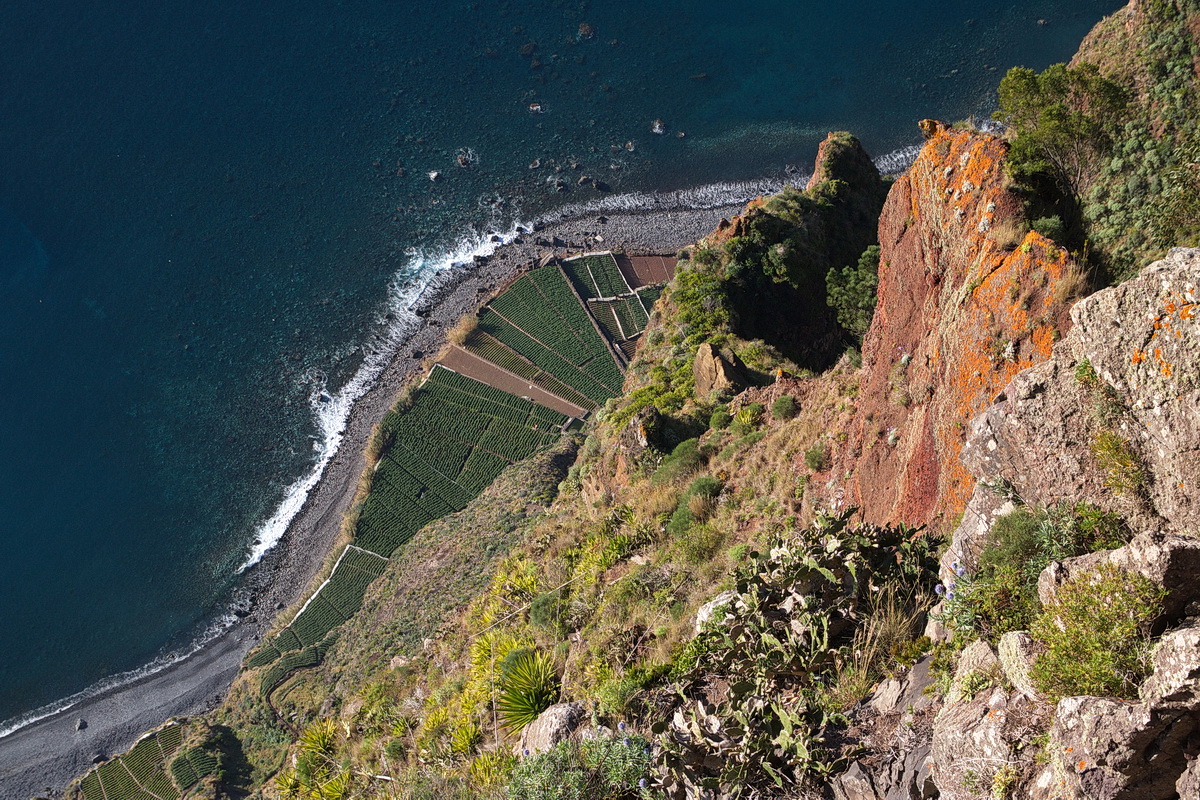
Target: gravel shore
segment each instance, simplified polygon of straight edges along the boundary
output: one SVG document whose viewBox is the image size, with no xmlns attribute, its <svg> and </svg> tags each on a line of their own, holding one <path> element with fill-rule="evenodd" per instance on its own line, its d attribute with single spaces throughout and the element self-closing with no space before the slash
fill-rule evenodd
<svg viewBox="0 0 1200 800">
<path fill-rule="evenodd" d="M 636 253 L 672 253 L 711 232 L 722 219 L 740 211 L 741 206 L 594 215 L 568 219 L 521 235 L 481 263 L 453 271 L 424 294 L 416 310 L 427 321 L 396 353 L 374 386 L 353 407 L 342 444 L 280 543 L 250 571 L 234 602 L 241 618 L 229 630 L 189 657 L 154 674 L 99 695 L 0 738 L 0 800 L 19 800 L 60 795 L 69 782 L 87 770 L 95 757 L 123 753 L 142 734 L 174 716 L 196 715 L 216 707 L 237 673 L 244 655 L 271 625 L 276 614 L 299 600 L 328 556 L 364 465 L 364 450 L 373 426 L 380 421 L 405 383 L 445 343 L 445 333 L 463 314 L 472 312 L 523 269 L 534 265 L 546 255 L 610 249 Z M 77 731 L 78 720 L 86 720 L 86 727 Z"/>
</svg>

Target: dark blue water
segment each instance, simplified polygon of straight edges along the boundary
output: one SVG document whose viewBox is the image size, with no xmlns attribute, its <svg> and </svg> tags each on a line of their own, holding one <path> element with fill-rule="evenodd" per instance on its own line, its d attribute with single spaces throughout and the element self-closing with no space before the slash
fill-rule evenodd
<svg viewBox="0 0 1200 800">
<path fill-rule="evenodd" d="M 160 656 L 217 609 L 284 496 L 330 446 L 341 406 L 318 423 L 313 402 L 323 388 L 334 394 L 363 367 L 362 345 L 380 332 L 394 279 L 403 287 L 462 239 L 595 196 L 552 191 L 553 167 L 575 162 L 622 194 L 782 176 L 784 165 L 808 163 L 826 130 L 848 127 L 877 155 L 913 143 L 916 119 L 988 113 L 996 80 L 1013 63 L 1038 67 L 1069 57 L 1087 29 L 1117 2 L 1030 0 L 996 6 L 953 0 L 909 4 L 774 2 L 408 2 L 380 0 L 197 3 L 5 0 L 0 5 L 0 558 L 0 720 L 27 712 Z M 471 170 L 455 166 L 460 147 L 478 159 Z M 649 132 L 655 118 L 665 120 L 669 136 Z"/>
</svg>

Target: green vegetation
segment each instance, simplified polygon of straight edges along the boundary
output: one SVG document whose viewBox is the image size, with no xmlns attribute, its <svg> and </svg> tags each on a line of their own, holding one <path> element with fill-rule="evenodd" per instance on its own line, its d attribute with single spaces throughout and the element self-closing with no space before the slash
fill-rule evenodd
<svg viewBox="0 0 1200 800">
<path fill-rule="evenodd" d="M 649 742 L 639 735 L 601 736 L 579 742 L 569 741 L 560 742 L 548 751 L 525 759 L 513 770 L 507 792 L 509 800 L 629 800 L 652 796 L 639 786 L 649 775 Z"/>
<path fill-rule="evenodd" d="M 621 392 L 623 377 L 612 355 L 559 268 L 551 265 L 533 271 L 521 277 L 478 315 L 478 330 L 509 348 L 562 383 L 580 392 L 598 404 Z M 640 307 L 640 302 L 635 297 L 632 302 Z"/>
<path fill-rule="evenodd" d="M 1054 702 L 1063 696 L 1096 695 L 1136 700 L 1138 687 L 1148 671 L 1150 624 L 1161 614 L 1165 591 L 1143 576 L 1107 564 L 1095 570 L 1073 577 L 1063 584 L 1032 628 L 1032 636 L 1046 647 L 1045 651 L 1034 663 L 1031 674 L 1039 690 Z"/>
<path fill-rule="evenodd" d="M 1066 194 L 1078 196 L 1086 178 L 1095 168 L 1097 160 L 1111 148 L 1113 130 L 1118 125 L 1127 104 L 1126 91 L 1118 84 L 1102 76 L 1094 64 L 1083 63 L 1075 67 L 1059 64 L 1052 65 L 1040 74 L 1023 67 L 1013 67 L 1000 83 L 998 117 L 1014 131 L 1007 163 L 1014 177 L 1025 182 L 1035 182 L 1045 175 L 1051 176 Z"/>
<path fill-rule="evenodd" d="M 296 670 L 317 665 L 331 644 L 330 633 L 360 610 L 366 589 L 383 571 L 389 557 L 427 523 L 463 508 L 509 464 L 522 459 L 559 438 L 566 416 L 438 366 L 405 405 L 394 407 L 379 427 L 390 444 L 375 467 L 371 488 L 358 516 L 354 543 L 343 550 L 330 576 L 288 626 L 247 660 L 247 667 L 271 666 L 259 680 L 262 692 L 271 692 Z"/>
<path fill-rule="evenodd" d="M 1062 505 L 1047 510 L 1021 507 L 995 521 L 981 555 L 977 573 L 970 576 L 962 565 L 954 564 L 956 578 L 944 589 L 946 600 L 944 618 L 964 640 L 974 634 L 995 644 L 1005 632 L 1029 629 L 1042 611 L 1037 592 L 1038 576 L 1052 562 L 1100 550 L 1117 548 L 1128 542 L 1133 534 L 1118 515 L 1084 504 L 1072 506 Z"/>
<path fill-rule="evenodd" d="M 519 649 L 510 652 L 500 664 L 499 697 L 495 705 L 505 728 L 518 732 L 557 700 L 559 683 L 553 660 L 545 654 L 535 650 Z"/>
<path fill-rule="evenodd" d="M 594 410 L 597 406 L 596 402 L 578 391 L 566 385 L 492 337 L 476 329 L 467 336 L 462 345 L 465 349 L 498 366 L 523 378 L 545 390 L 586 410 Z"/>
<path fill-rule="evenodd" d="M 1114 491 L 1123 494 L 1136 494 L 1144 489 L 1146 481 L 1146 473 L 1140 457 L 1131 447 L 1129 442 L 1114 431 L 1102 430 L 1095 435 L 1090 449 L 1105 477 L 1105 485 Z"/>
<path fill-rule="evenodd" d="M 572 258 L 563 262 L 562 269 L 581 297 L 587 300 L 599 298 L 613 298 L 628 295 L 633 292 L 621 273 L 614 256 L 610 253 L 605 253 Z"/>
<path fill-rule="evenodd" d="M 826 275 L 827 304 L 836 311 L 838 323 L 860 343 L 870 324 L 876 306 L 880 249 L 878 245 L 871 245 L 858 259 L 857 264 L 836 269 L 831 268 Z"/>
<path fill-rule="evenodd" d="M 631 339 L 642 333 L 648 321 L 647 311 L 638 295 L 634 294 L 626 297 L 608 300 L 589 301 L 587 306 L 608 338 L 615 343 Z"/>
<path fill-rule="evenodd" d="M 85 800 L 174 800 L 191 784 L 176 786 L 167 775 L 165 765 L 180 746 L 182 739 L 182 725 L 172 724 L 142 739 L 128 752 L 107 762 L 87 775 L 79 785 Z"/>
<path fill-rule="evenodd" d="M 1100 23 L 1095 34 L 1082 48 L 1075 66 L 1053 65 L 1040 74 L 1024 68 L 1013 69 L 1000 84 L 1000 119 L 1010 126 L 1010 169 L 1026 190 L 1031 217 L 1060 217 L 1064 240 L 1113 282 L 1126 278 L 1167 247 L 1200 243 L 1200 176 L 1195 167 L 1200 149 L 1200 121 L 1194 111 L 1200 100 L 1194 67 L 1200 47 L 1188 24 L 1200 8 L 1193 0 L 1162 0 L 1141 11 L 1130 25 L 1115 15 Z"/>
<path fill-rule="evenodd" d="M 807 467 L 815 472 L 821 472 L 829 468 L 831 464 L 831 450 L 829 444 L 824 441 L 819 441 L 804 451 L 804 459 Z"/>
<path fill-rule="evenodd" d="M 799 407 L 794 397 L 790 395 L 782 395 L 773 402 L 771 410 L 773 418 L 782 421 L 793 418 L 799 412 Z"/>
<path fill-rule="evenodd" d="M 812 527 L 773 538 L 764 552 L 750 552 L 734 576 L 734 597 L 728 605 L 726 621 L 701 631 L 679 654 L 673 672 L 680 677 L 675 690 L 683 700 L 675 715 L 682 715 L 687 731 L 703 731 L 703 736 L 687 735 L 668 724 L 669 714 L 654 726 L 664 750 L 660 767 L 667 771 L 665 788 L 686 790 L 689 796 L 718 792 L 730 797 L 757 797 L 771 789 L 792 789 L 811 776 L 836 773 L 853 757 L 827 744 L 840 719 L 816 691 L 835 680 L 854 656 L 856 622 L 866 617 L 876 591 L 901 586 L 929 589 L 935 564 L 931 540 L 903 527 L 849 526 L 852 509 L 837 517 L 820 519 Z M 710 681 L 718 676 L 723 690 L 714 693 Z"/>
</svg>

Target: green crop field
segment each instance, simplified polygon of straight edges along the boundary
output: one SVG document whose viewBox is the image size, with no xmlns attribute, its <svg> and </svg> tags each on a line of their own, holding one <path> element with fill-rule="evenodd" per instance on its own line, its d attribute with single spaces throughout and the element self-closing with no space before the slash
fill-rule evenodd
<svg viewBox="0 0 1200 800">
<path fill-rule="evenodd" d="M 555 266 L 546 266 L 524 275 L 493 301 L 479 316 L 479 331 L 517 353 L 562 383 L 583 394 L 597 405 L 620 392 L 623 380 L 619 367 L 561 270 Z"/>
<path fill-rule="evenodd" d="M 637 295 L 630 295 L 616 299 L 589 301 L 589 308 L 608 337 L 615 343 L 634 338 L 643 332 L 648 322 L 647 312 Z"/>
<path fill-rule="evenodd" d="M 588 410 L 595 409 L 596 403 L 585 395 L 563 383 L 495 339 L 479 330 L 474 330 L 463 345 L 464 349 L 508 371 L 573 404 Z"/>
<path fill-rule="evenodd" d="M 128 752 L 107 762 L 84 777 L 80 784 L 85 800 L 178 800 L 180 793 L 166 772 L 166 763 L 182 741 L 182 729 L 181 725 L 172 725 L 141 740 Z"/>
<path fill-rule="evenodd" d="M 319 664 L 323 640 L 360 609 L 367 588 L 382 572 L 390 555 L 429 522 L 462 509 L 506 467 L 557 440 L 568 417 L 437 365 L 407 408 L 390 411 L 381 426 L 393 440 L 379 461 L 356 525 L 354 542 L 343 551 L 330 576 L 287 627 L 246 661 L 248 666 L 268 668 L 259 681 L 263 693 L 270 692 L 295 670 Z"/>
<path fill-rule="evenodd" d="M 609 253 L 584 256 L 568 260 L 563 263 L 563 270 L 584 299 L 619 297 L 633 292 L 620 271 L 614 256 Z"/>
<path fill-rule="evenodd" d="M 640 288 L 637 293 L 641 298 L 646 310 L 650 311 L 655 303 L 663 293 L 665 286 L 661 283 Z"/>
</svg>

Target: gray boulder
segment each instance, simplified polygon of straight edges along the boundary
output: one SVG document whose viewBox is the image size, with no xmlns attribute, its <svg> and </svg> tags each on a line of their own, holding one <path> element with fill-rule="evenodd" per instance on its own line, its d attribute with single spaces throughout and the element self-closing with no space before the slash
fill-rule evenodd
<svg viewBox="0 0 1200 800">
<path fill-rule="evenodd" d="M 520 741 L 514 748 L 514 755 L 533 755 L 547 751 L 556 744 L 568 738 L 580 725 L 584 716 L 584 709 L 578 702 L 556 704 L 549 707 L 522 731 Z"/>
</svg>

